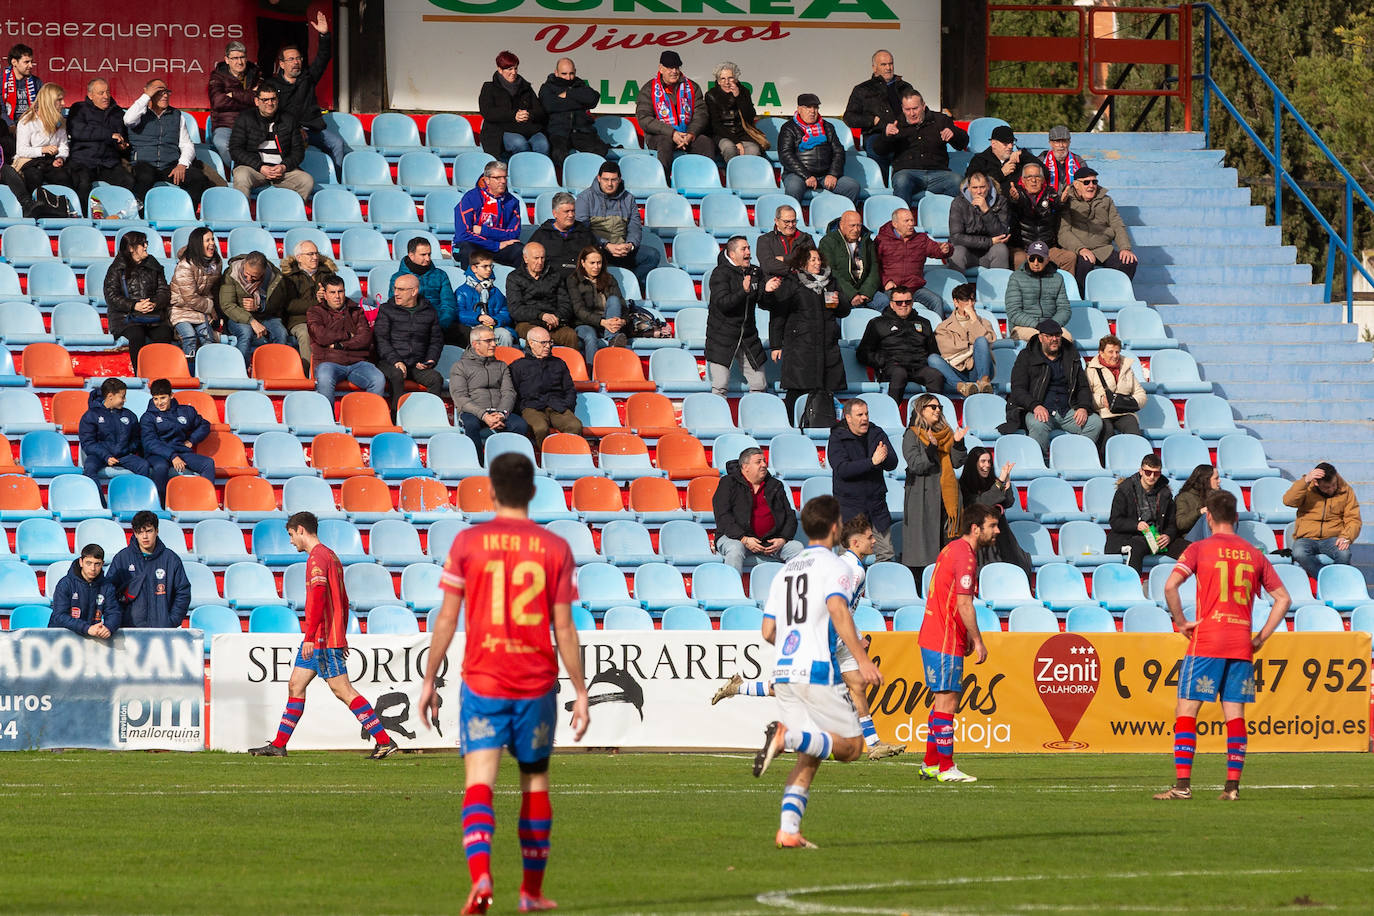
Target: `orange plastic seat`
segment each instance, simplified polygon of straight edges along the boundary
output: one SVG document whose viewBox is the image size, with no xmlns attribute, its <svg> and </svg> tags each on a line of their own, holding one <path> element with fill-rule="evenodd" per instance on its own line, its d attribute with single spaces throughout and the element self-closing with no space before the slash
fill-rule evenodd
<svg viewBox="0 0 1374 916">
<path fill-rule="evenodd" d="M 359 443 L 355 437 L 347 433 L 322 433 L 314 437 L 311 446 L 311 464 L 327 479 L 336 479 L 360 476 L 374 476 L 374 471 L 366 466 L 363 460 Z"/>
<path fill-rule="evenodd" d="M 700 441 L 687 432 L 678 432 L 661 437 L 657 446 L 657 464 L 660 469 L 666 471 L 672 480 L 688 480 L 699 477 L 718 477 L 720 472 L 710 466 L 706 459 L 704 447 Z"/>
<path fill-rule="evenodd" d="M 612 480 L 600 477 L 583 477 L 575 481 L 572 489 L 571 508 L 579 512 L 623 512 L 625 508 L 621 487 Z"/>
<path fill-rule="evenodd" d="M 212 430 L 227 431 L 231 428 L 222 421 L 218 408 L 212 395 L 202 390 L 179 390 L 174 392 L 174 396 L 179 404 L 193 407 L 201 417 L 205 419 L 210 426 Z"/>
<path fill-rule="evenodd" d="M 591 460 L 591 451 L 590 444 L 584 436 L 564 433 L 552 433 L 544 441 L 542 448 L 542 455 L 556 454 L 561 455 L 582 455 Z"/>
<path fill-rule="evenodd" d="M 213 512 L 220 508 L 214 484 L 199 475 L 178 475 L 171 477 L 168 481 L 166 493 L 166 509 L 171 512 Z M 237 480 L 252 481 L 257 478 L 236 478 Z"/>
<path fill-rule="evenodd" d="M 700 512 L 713 513 L 713 498 L 721 478 L 717 476 L 711 477 L 698 477 L 689 481 L 686 490 L 686 507 L 693 512 Z"/>
<path fill-rule="evenodd" d="M 257 476 L 259 472 L 249 461 L 243 442 L 233 433 L 212 430 L 206 438 L 196 446 L 196 453 L 213 459 L 217 477 Z"/>
<path fill-rule="evenodd" d="M 525 353 L 517 347 L 498 346 L 494 354 L 496 358 L 501 360 L 509 365 L 525 356 Z"/>
<path fill-rule="evenodd" d="M 6 436 L 0 434 L 0 474 L 22 474 L 25 470 L 15 459 L 13 445 Z"/>
<path fill-rule="evenodd" d="M 0 476 L 0 513 L 8 512 L 24 512 L 41 511 L 45 508 L 42 503 L 38 485 L 32 478 L 15 473 Z"/>
<path fill-rule="evenodd" d="M 556 346 L 552 350 L 552 355 L 564 361 L 574 382 L 575 390 L 580 391 L 595 391 L 599 389 L 598 384 L 590 380 L 584 357 L 578 349 Z"/>
<path fill-rule="evenodd" d="M 648 456 L 647 444 L 637 435 L 627 432 L 616 432 L 604 436 L 599 443 L 598 450 L 600 455 L 644 455 L 647 462 Z"/>
<path fill-rule="evenodd" d="M 433 478 L 413 477 L 404 480 L 401 484 L 399 498 L 399 508 L 405 512 L 432 512 L 452 505 L 448 488 L 441 482 Z"/>
<path fill-rule="evenodd" d="M 347 513 L 380 513 L 391 512 L 395 508 L 389 486 L 383 481 L 373 476 L 359 475 L 344 479 L 341 489 L 341 508 Z"/>
<path fill-rule="evenodd" d="M 259 477 L 240 476 L 231 478 L 226 484 L 224 490 L 224 509 L 232 513 L 241 512 L 261 513 L 277 511 L 279 507 L 272 485 L 267 481 Z M 193 479 L 188 476 L 174 479 Z"/>
<path fill-rule="evenodd" d="M 642 477 L 631 481 L 629 487 L 628 507 L 633 511 L 642 512 L 659 512 L 679 510 L 683 508 L 678 488 L 668 479 L 656 477 Z M 710 478 L 699 478 L 704 481 Z"/>
<path fill-rule="evenodd" d="M 294 347 L 284 344 L 262 344 L 253 351 L 251 370 L 252 377 L 262 382 L 265 390 L 315 390 L 315 384 L 311 379 L 307 378 L 302 367 L 300 352 Z"/>
<path fill-rule="evenodd" d="M 600 383 L 607 392 L 621 392 L 652 391 L 656 390 L 656 384 L 646 379 L 639 355 L 630 349 L 621 347 L 609 347 L 599 350 L 595 355 L 593 365 L 593 380 Z"/>
<path fill-rule="evenodd" d="M 655 439 L 673 432 L 680 432 L 682 428 L 675 413 L 672 402 L 663 394 L 656 392 L 637 392 L 628 398 L 626 404 L 626 422 L 641 438 Z"/>
<path fill-rule="evenodd" d="M 342 396 L 340 400 L 340 421 L 354 436 L 365 438 L 374 436 L 384 432 L 404 432 L 392 422 L 388 402 L 383 396 L 366 392 L 352 392 Z"/>
<path fill-rule="evenodd" d="M 59 426 L 64 434 L 77 436 L 81 419 L 89 408 L 89 391 L 83 390 L 64 390 L 56 392 L 53 396 L 51 404 L 52 421 Z"/>
<path fill-rule="evenodd" d="M 476 476 L 463 479 L 458 486 L 456 499 L 458 508 L 464 512 L 494 512 L 494 505 L 491 498 L 491 488 L 489 476 Z"/>
<path fill-rule="evenodd" d="M 84 380 L 76 375 L 70 354 L 65 348 L 55 343 L 41 342 L 30 344 L 23 349 L 21 358 L 22 362 L 23 374 L 30 379 L 33 386 L 37 388 L 83 388 Z"/>
<path fill-rule="evenodd" d="M 167 343 L 149 343 L 140 348 L 136 373 L 140 378 L 151 380 L 166 378 L 174 389 L 181 388 L 199 388 L 201 384 L 197 377 L 192 376 L 185 355 L 178 345 Z"/>
</svg>

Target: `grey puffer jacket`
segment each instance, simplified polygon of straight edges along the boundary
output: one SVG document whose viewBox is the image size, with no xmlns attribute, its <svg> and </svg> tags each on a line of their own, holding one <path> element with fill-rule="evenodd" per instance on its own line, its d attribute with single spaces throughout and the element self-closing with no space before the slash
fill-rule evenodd
<svg viewBox="0 0 1374 916">
<path fill-rule="evenodd" d="M 500 359 L 480 356 L 470 346 L 452 368 L 450 374 L 450 394 L 458 412 L 471 414 L 480 418 L 485 410 L 494 409 L 508 412 L 513 411 L 516 400 L 516 391 L 507 364 Z"/>
<path fill-rule="evenodd" d="M 989 208 L 986 213 L 973 204 L 970 193 L 966 190 L 952 201 L 949 218 L 950 241 L 953 245 L 977 251 L 985 251 L 992 248 L 992 237 L 1010 233 L 1010 218 L 1007 198 L 999 192 L 995 181 L 989 185 L 988 203 Z"/>
</svg>

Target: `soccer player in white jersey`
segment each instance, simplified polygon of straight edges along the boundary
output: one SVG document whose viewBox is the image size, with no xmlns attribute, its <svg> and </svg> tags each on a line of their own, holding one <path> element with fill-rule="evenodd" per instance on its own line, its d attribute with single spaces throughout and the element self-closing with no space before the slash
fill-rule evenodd
<svg viewBox="0 0 1374 916">
<path fill-rule="evenodd" d="M 832 552 L 840 535 L 840 503 L 832 496 L 819 496 L 806 502 L 799 520 L 809 540 L 808 548 L 785 564 L 771 585 L 761 628 L 763 638 L 776 646 L 777 656 L 773 672 L 774 690 L 781 718 L 767 725 L 764 744 L 754 759 L 753 774 L 760 777 L 781 751 L 797 751 L 799 760 L 788 777 L 781 805 L 781 822 L 775 840 L 778 848 L 816 848 L 801 835 L 800 827 L 809 796 L 809 788 L 822 761 L 831 757 L 844 763 L 856 760 L 864 750 L 861 728 L 835 658 L 835 646 L 842 642 L 857 661 L 857 673 L 865 684 L 879 686 L 883 680 L 858 637 L 849 604 L 854 588 L 852 568 Z"/>
</svg>

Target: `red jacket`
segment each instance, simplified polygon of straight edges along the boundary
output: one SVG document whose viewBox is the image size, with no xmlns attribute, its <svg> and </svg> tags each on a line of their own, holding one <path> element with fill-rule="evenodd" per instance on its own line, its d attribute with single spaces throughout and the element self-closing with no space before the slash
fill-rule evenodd
<svg viewBox="0 0 1374 916">
<path fill-rule="evenodd" d="M 944 255 L 941 245 L 924 233 L 917 231 L 905 239 L 898 237 L 890 221 L 881 227 L 875 237 L 880 268 L 881 286 L 886 287 L 889 282 L 915 290 L 925 287 L 924 266 L 927 258 L 943 259 Z"/>
<path fill-rule="evenodd" d="M 350 300 L 345 300 L 344 306 L 336 311 L 323 303 L 317 303 L 308 310 L 306 317 L 311 344 L 312 362 L 316 365 L 327 362 L 349 365 L 373 361 L 373 329 L 368 323 L 362 309 Z"/>
</svg>

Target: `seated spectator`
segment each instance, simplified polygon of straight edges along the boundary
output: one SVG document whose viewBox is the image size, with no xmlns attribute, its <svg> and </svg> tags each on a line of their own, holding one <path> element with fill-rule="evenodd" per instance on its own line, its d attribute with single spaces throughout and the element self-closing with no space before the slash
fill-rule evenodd
<svg viewBox="0 0 1374 916">
<path fill-rule="evenodd" d="M 816 247 L 811 233 L 798 231 L 798 215 L 795 209 L 789 205 L 782 205 L 775 210 L 772 230 L 760 235 L 755 242 L 759 267 L 764 277 L 781 276 L 789 273 L 788 263 L 795 249 Z"/>
<path fill-rule="evenodd" d="M 937 315 L 945 315 L 947 308 L 941 295 L 927 286 L 924 272 L 926 259 L 949 258 L 955 249 L 949 242 L 936 242 L 925 233 L 916 231 L 915 217 L 910 209 L 903 208 L 893 211 L 890 221 L 880 228 L 874 239 L 876 249 L 882 293 L 875 294 L 875 301 L 900 286 L 910 290 L 915 301 Z M 875 306 L 881 308 L 881 302 L 875 302 Z"/>
<path fill-rule="evenodd" d="M 143 451 L 147 458 L 151 478 L 156 485 L 160 499 L 165 505 L 167 481 L 174 474 L 196 474 L 214 483 L 216 469 L 212 458 L 195 453 L 195 447 L 211 433 L 211 426 L 192 406 L 179 404 L 173 396 L 170 383 L 166 378 L 153 380 L 149 386 L 151 402 L 140 421 L 140 434 Z"/>
<path fill-rule="evenodd" d="M 579 340 L 576 330 L 576 321 L 564 276 L 546 268 L 545 251 L 542 245 L 532 242 L 524 248 L 522 265 L 507 277 L 506 286 L 507 306 L 517 334 L 523 339 L 532 327 L 541 326 L 549 331 L 556 346 L 578 347 Z"/>
<path fill-rule="evenodd" d="M 964 180 L 960 195 L 954 198 L 949 214 L 950 240 L 953 246 L 950 264 L 963 273 L 974 267 L 1008 268 L 1010 261 L 1008 243 L 1011 239 L 1010 224 L 1007 201 L 999 192 L 996 184 L 982 173 L 975 173 Z"/>
<path fill-rule="evenodd" d="M 573 151 L 588 152 L 604 158 L 611 147 L 596 133 L 592 111 L 600 101 L 600 92 L 577 75 L 575 62 L 566 56 L 555 63 L 555 72 L 549 74 L 539 91 L 538 100 L 547 115 L 548 155 L 560 171 L 565 160 Z"/>
<path fill-rule="evenodd" d="M 536 228 L 528 242 L 543 244 L 548 269 L 565 277 L 576 270 L 579 256 L 584 249 L 598 244 L 590 226 L 576 218 L 576 199 L 571 193 L 560 191 L 552 199 L 552 217 Z"/>
<path fill-rule="evenodd" d="M 840 348 L 840 320 L 852 311 L 837 289 L 835 279 L 822 252 L 816 249 L 800 249 L 794 252 L 789 276 L 767 280 L 761 302 L 770 313 L 769 337 L 773 359 L 780 362 L 780 385 L 785 391 L 784 400 L 789 418 L 795 418 L 794 407 L 798 400 L 815 395 L 821 398 L 829 409 L 829 418 L 833 420 L 833 394 L 846 388 L 846 378 Z"/>
<path fill-rule="evenodd" d="M 87 96 L 70 107 L 67 117 L 69 156 L 67 165 L 84 212 L 89 212 L 89 193 L 95 181 L 102 181 L 127 189 L 133 189 L 133 178 L 121 159 L 129 147 L 123 120 L 123 109 L 113 102 L 107 80 L 97 78 L 87 82 Z"/>
<path fill-rule="evenodd" d="M 1045 244 L 1047 250 L 1058 245 L 1058 230 L 1061 199 L 1046 187 L 1044 166 L 1037 161 L 1031 161 L 1022 168 L 1020 181 L 1010 184 L 1008 205 L 1012 236 L 1012 268 L 1019 269 L 1024 262 L 1029 245 L 1038 241 Z"/>
<path fill-rule="evenodd" d="M 1351 546 L 1360 533 L 1362 526 L 1360 507 L 1354 490 L 1337 472 L 1330 462 L 1321 462 L 1305 475 L 1295 481 L 1284 495 L 1283 504 L 1297 510 L 1291 547 L 1293 561 L 1314 579 L 1320 571 L 1323 555 L 1338 564 L 1351 564 Z"/>
<path fill-rule="evenodd" d="M 178 259 L 170 284 L 170 303 L 169 320 L 185 355 L 191 360 L 201 345 L 218 341 L 219 337 L 216 325 L 219 320 L 217 305 L 223 269 L 218 240 L 210 228 L 202 226 L 192 230 L 185 247 L 178 252 Z"/>
<path fill-rule="evenodd" d="M 307 144 L 325 152 L 333 161 L 337 172 L 342 175 L 343 161 L 350 149 L 336 130 L 326 124 L 316 94 L 317 85 L 323 77 L 332 57 L 332 41 L 325 14 L 320 11 L 310 25 L 318 34 L 316 55 L 306 70 L 301 48 L 293 44 L 284 45 L 278 50 L 277 73 L 269 82 L 278 89 L 280 111 L 293 117 L 305 132 Z"/>
<path fill-rule="evenodd" d="M 803 546 L 793 539 L 798 522 L 787 485 L 769 473 L 762 448 L 748 447 L 734 460 L 730 460 L 712 498 L 712 506 L 716 527 L 715 548 L 727 564 L 743 575 L 747 558 L 785 562 L 802 551 Z"/>
<path fill-rule="evenodd" d="M 1001 523 L 995 541 L 977 551 L 977 559 L 980 567 L 993 562 L 1008 562 L 1020 567 L 1029 581 L 1033 574 L 1031 557 L 1020 547 L 1009 524 L 1005 519 L 1005 510 L 1020 506 L 1015 487 L 1011 482 L 1010 475 L 1015 463 L 1006 461 L 998 473 L 995 468 L 993 450 L 980 446 L 968 450 L 959 479 L 959 486 L 962 508 L 966 511 L 970 505 L 981 504 L 992 510 Z"/>
<path fill-rule="evenodd" d="M 0 82 L 5 87 L 0 94 L 0 121 L 4 122 L 0 130 L 0 151 L 6 161 L 13 160 L 15 150 L 13 128 L 34 102 L 43 82 L 34 72 L 35 62 L 33 49 L 25 44 L 18 43 L 10 47 L 4 68 L 0 68 Z"/>
<path fill-rule="evenodd" d="M 378 367 L 386 379 L 393 419 L 408 379 L 417 383 L 430 393 L 440 397 L 442 390 L 442 376 L 435 368 L 444 346 L 437 311 L 421 293 L 419 277 L 406 273 L 392 280 L 392 296 L 380 306 L 374 326 L 374 334 L 379 356 Z"/>
<path fill-rule="evenodd" d="M 877 150 L 876 140 L 884 135 L 887 126 L 897 124 L 903 95 L 914 90 L 911 84 L 895 73 L 894 57 L 889 51 L 880 49 L 871 56 L 872 76 L 852 89 L 843 117 L 844 123 L 851 128 L 860 130 L 864 150 L 879 166 L 884 181 L 888 181 L 891 159 Z"/>
<path fill-rule="evenodd" d="M 169 320 L 170 290 L 161 262 L 149 255 L 147 234 L 134 230 L 125 233 L 120 239 L 118 252 L 107 271 L 103 287 L 110 335 L 128 340 L 130 363 L 136 368 L 139 353 L 146 342 L 172 343 L 176 339 Z"/>
<path fill-rule="evenodd" d="M 625 305 L 624 296 L 614 276 L 604 269 L 603 259 L 599 250 L 593 246 L 585 249 L 580 254 L 576 271 L 565 280 L 576 323 L 576 333 L 581 343 L 587 366 L 592 366 L 596 352 L 605 346 L 626 347 L 629 342 L 625 319 L 620 316 Z"/>
<path fill-rule="evenodd" d="M 416 276 L 419 285 L 418 292 L 435 312 L 441 327 L 445 329 L 452 327 L 458 311 L 458 304 L 454 288 L 451 284 L 447 273 L 433 263 L 432 244 L 422 236 L 416 236 L 409 241 L 406 254 L 402 259 L 397 271 L 391 278 L 389 292 L 394 296 L 396 282 L 405 275 Z M 378 338 L 379 349 L 382 344 Z"/>
<path fill-rule="evenodd" d="M 754 124 L 757 117 L 750 89 L 740 82 L 741 70 L 735 62 L 725 61 L 717 65 L 714 73 L 715 85 L 705 94 L 708 113 L 708 125 L 705 133 L 715 142 L 720 158 L 727 162 L 738 155 L 762 155 L 762 147 L 748 131 Z"/>
<path fill-rule="evenodd" d="M 1009 126 L 1000 125 L 991 132 L 989 147 L 974 156 L 966 169 L 965 178 L 970 178 L 976 174 L 984 174 L 994 179 L 997 183 L 1000 196 L 1005 197 L 1009 194 L 1010 189 L 1021 177 L 1025 166 L 1038 161 L 1031 151 L 1017 148 L 1015 134 Z"/>
<path fill-rule="evenodd" d="M 1086 275 L 1094 269 L 1105 268 L 1116 269 L 1133 279 L 1138 263 L 1129 233 L 1112 199 L 1099 186 L 1097 173 L 1088 166 L 1078 170 L 1061 212 L 1058 245 L 1051 253 L 1058 267 L 1073 271 L 1080 291 L 1085 289 Z"/>
<path fill-rule="evenodd" d="M 879 290 L 880 272 L 877 245 L 865 226 L 859 213 L 852 210 L 841 214 L 835 229 L 830 231 L 821 239 L 818 248 L 828 266 L 832 264 L 840 300 L 850 308 L 868 307 L 871 301 L 873 308 L 882 309 L 887 303 L 887 293 Z"/>
<path fill-rule="evenodd" d="M 569 369 L 563 360 L 552 356 L 552 340 L 547 330 L 541 327 L 533 327 L 527 336 L 529 354 L 510 364 L 510 375 L 516 394 L 516 407 L 520 416 L 529 426 L 536 448 L 540 448 L 551 431 L 581 436 L 584 426 L 575 414 L 576 390 Z"/>
<path fill-rule="evenodd" d="M 778 133 L 778 153 L 782 170 L 782 186 L 785 193 L 803 203 L 807 191 L 817 192 L 828 190 L 846 197 L 857 205 L 861 188 L 857 181 L 844 175 L 846 153 L 833 126 L 819 116 L 820 99 L 813 93 L 804 93 L 798 96 L 796 111 L 791 119 L 783 124 Z"/>
<path fill-rule="evenodd" d="M 885 431 L 870 422 L 867 402 L 855 397 L 844 404 L 841 421 L 833 426 L 827 445 L 826 458 L 832 469 L 832 489 L 835 497 L 840 503 L 842 516 L 847 520 L 863 513 L 870 519 L 875 535 L 874 556 L 877 563 L 892 560 L 896 557 L 891 535 L 892 518 L 887 505 L 886 473 L 895 470 L 898 464 L 898 456 Z"/>
<path fill-rule="evenodd" d="M 12 177 L 7 181 L 22 205 L 31 202 L 32 193 L 45 184 L 74 185 L 72 174 L 68 166 L 69 146 L 66 121 L 63 115 L 64 94 L 61 87 L 50 82 L 39 89 L 35 101 L 18 121 L 15 131 L 16 155 L 11 165 L 22 183 L 16 188 Z"/>
<path fill-rule="evenodd" d="M 460 263 L 469 263 L 473 251 L 480 249 L 490 252 L 497 263 L 514 267 L 519 265 L 523 246 L 519 240 L 523 203 L 508 190 L 508 170 L 506 165 L 494 160 L 488 163 L 473 189 L 466 192 L 455 209 L 455 232 L 453 243 L 454 258 Z"/>
<path fill-rule="evenodd" d="M 210 110 L 210 140 L 219 154 L 226 169 L 233 169 L 233 161 L 230 145 L 232 129 L 240 114 L 255 107 L 256 91 L 262 81 L 262 75 L 257 65 L 248 60 L 245 43 L 237 40 L 226 43 L 224 60 L 211 71 L 208 83 Z"/>
<path fill-rule="evenodd" d="M 145 83 L 145 92 L 134 101 L 124 113 L 123 120 L 128 132 L 132 164 L 133 192 L 141 205 L 148 191 L 159 181 L 168 181 L 189 193 L 194 208 L 198 211 L 202 194 L 209 187 L 209 181 L 197 163 L 194 147 L 180 110 L 170 105 L 170 91 L 163 80 L 155 78 Z"/>
<path fill-rule="evenodd" d="M 494 278 L 494 263 L 490 253 L 479 249 L 473 253 L 463 282 L 457 289 L 455 295 L 456 311 L 448 314 L 449 325 L 444 326 L 445 342 L 465 347 L 469 344 L 471 329 L 481 326 L 491 328 L 499 346 L 517 347 L 517 339 L 505 296 Z M 441 312 L 440 321 L 442 327 L 446 316 Z M 531 255 L 526 247 L 526 258 Z"/>
<path fill-rule="evenodd" d="M 52 601 L 52 611 L 47 625 L 51 628 L 65 628 L 82 635 L 107 640 L 120 628 L 121 612 L 113 584 L 104 574 L 104 549 L 98 544 L 92 543 L 84 546 L 79 557 L 73 560 L 67 572 L 49 591 Z"/>
<path fill-rule="evenodd" d="M 266 185 L 292 190 L 308 202 L 314 186 L 314 178 L 301 168 L 304 159 L 305 145 L 301 130 L 291 115 L 278 111 L 278 90 L 269 85 L 260 85 L 255 94 L 256 107 L 241 113 L 237 118 L 231 132 L 230 145 L 234 166 L 232 174 L 234 187 L 246 196 L 251 196 L 254 189 Z"/>
<path fill-rule="evenodd" d="M 283 286 L 287 287 L 289 296 L 284 322 L 289 336 L 293 338 L 304 363 L 308 365 L 312 356 L 308 322 L 309 308 L 325 300 L 321 280 L 336 275 L 337 267 L 332 258 L 321 254 L 314 242 L 306 240 L 297 243 L 292 254 L 281 260 L 281 273 Z"/>
<path fill-rule="evenodd" d="M 941 322 L 935 329 L 935 338 L 939 353 L 930 355 L 928 364 L 941 373 L 946 383 L 965 397 L 973 393 L 991 393 L 995 389 L 991 380 L 995 366 L 990 344 L 997 338 L 991 322 L 976 312 L 976 286 L 972 282 L 956 286 L 952 292 L 954 309 L 950 316 Z"/>
<path fill-rule="evenodd" d="M 1004 294 L 1008 336 L 1020 340 L 1031 340 L 1037 337 L 1039 324 L 1046 319 L 1052 319 L 1062 327 L 1071 318 L 1071 307 L 1064 281 L 1050 258 L 1050 248 L 1043 242 L 1037 241 L 1030 244 L 1024 264 L 1010 275 Z M 1065 331 L 1062 335 L 1072 343 L 1073 337 Z"/>
<path fill-rule="evenodd" d="M 346 380 L 358 388 L 379 395 L 385 392 L 385 377 L 373 363 L 375 356 L 374 333 L 360 306 L 346 297 L 343 278 L 333 275 L 321 280 L 323 298 L 308 310 L 307 319 L 317 391 L 333 403 L 337 384 Z"/>
<path fill-rule="evenodd" d="M 450 392 L 462 429 L 473 441 L 480 456 L 484 454 L 485 441 L 495 432 L 508 431 L 529 436 L 530 428 L 520 415 L 513 413 L 516 403 L 516 390 L 507 364 L 495 356 L 495 336 L 490 330 L 476 326 L 472 331 L 470 345 L 450 370 Z"/>
<path fill-rule="evenodd" d="M 686 78 L 682 71 L 682 59 L 676 51 L 666 50 L 661 53 L 658 72 L 654 78 L 641 86 L 637 97 L 635 117 L 642 132 L 645 147 L 656 152 L 665 174 L 670 176 L 673 158 L 684 152 L 712 157 L 714 151 L 711 139 L 703 135 L 710 121 L 702 90 L 698 84 Z"/>
<path fill-rule="evenodd" d="M 776 290 L 782 282 L 778 276 L 766 277 L 750 263 L 751 252 L 748 240 L 743 236 L 735 236 L 728 240 L 705 284 L 709 297 L 705 350 L 707 376 L 713 393 L 726 397 L 731 367 L 738 360 L 746 383 L 751 393 L 766 389 L 765 365 L 767 360 L 756 325 L 756 314 L 762 292 Z M 792 252 L 807 250 L 806 246 L 797 245 Z"/>
<path fill-rule="evenodd" d="M 1106 440 L 1116 434 L 1142 435 L 1136 412 L 1146 403 L 1146 392 L 1138 380 L 1134 368 L 1136 358 L 1122 355 L 1122 341 L 1117 337 L 1108 333 L 1099 340 L 1098 352 L 1088 363 L 1088 380 L 1091 386 L 1094 408 L 1103 421 L 1100 449 L 1104 457 Z"/>
<path fill-rule="evenodd" d="M 1104 550 L 1107 555 L 1116 555 L 1130 549 L 1125 560 L 1137 574 L 1141 574 L 1145 558 L 1157 552 L 1178 559 L 1187 544 L 1177 531 L 1174 498 L 1167 480 L 1163 476 L 1161 459 L 1152 452 L 1142 457 L 1139 472 L 1119 481 L 1112 501 L 1109 527 Z M 1152 553 L 1145 534 L 1152 528 L 1158 549 Z"/>
<path fill-rule="evenodd" d="M 159 520 L 155 513 L 144 510 L 135 514 L 131 523 L 132 534 L 128 546 L 117 553 L 110 565 L 112 571 L 110 578 L 120 612 L 119 628 L 180 628 L 190 609 L 191 587 L 180 557 L 163 543 L 158 536 Z"/>
<path fill-rule="evenodd" d="M 1046 170 L 1046 183 L 1049 191 L 1061 199 L 1066 198 L 1079 170 L 1085 166 L 1084 159 L 1070 151 L 1071 133 L 1066 125 L 1056 125 L 1049 130 L 1048 137 L 1050 148 L 1041 157 Z"/>
<path fill-rule="evenodd" d="M 91 390 L 88 400 L 88 408 L 80 420 L 78 437 L 83 461 L 83 473 L 99 483 L 101 478 L 111 476 L 111 470 L 119 468 L 141 476 L 151 477 L 149 464 L 139 453 L 141 445 L 141 434 L 138 417 L 124 406 L 127 396 L 126 384 L 119 378 L 109 377 L 97 388 Z"/>
<path fill-rule="evenodd" d="M 236 337 L 236 345 L 247 364 L 251 364 L 252 352 L 264 343 L 285 344 L 290 339 L 284 323 L 293 289 L 283 282 L 281 273 L 262 252 L 254 251 L 231 258 L 225 267 L 219 291 L 219 307 L 225 318 L 226 332 Z"/>
<path fill-rule="evenodd" d="M 913 295 L 905 286 L 890 290 L 889 304 L 879 315 L 868 322 L 857 349 L 857 358 L 860 363 L 875 370 L 878 380 L 888 382 L 888 395 L 898 404 L 905 402 L 907 382 L 911 381 L 928 391 L 939 393 L 944 390 L 944 375 L 928 363 L 929 358 L 938 354 L 934 332 L 928 321 L 915 313 Z"/>
<path fill-rule="evenodd" d="M 479 111 L 483 119 L 480 141 L 484 151 L 504 161 L 517 152 L 532 151 L 546 155 L 550 152 L 549 140 L 543 132 L 546 115 L 533 86 L 518 73 L 519 59 L 513 52 L 504 49 L 496 57 L 496 69 L 491 79 L 480 88 L 478 103 Z"/>
<path fill-rule="evenodd" d="M 913 207 L 923 193 L 935 193 L 955 197 L 959 192 L 959 177 L 949 169 L 948 145 L 959 150 L 966 149 L 969 140 L 967 132 L 957 126 L 947 114 L 928 109 L 920 93 L 912 91 L 902 95 L 900 116 L 894 124 L 888 124 L 874 142 L 874 150 L 891 160 L 893 193 Z"/>
<path fill-rule="evenodd" d="M 633 271 L 643 288 L 651 271 L 662 263 L 662 254 L 658 249 L 641 244 L 643 223 L 639 207 L 633 195 L 624 187 L 618 163 L 608 160 L 601 165 L 595 182 L 577 196 L 575 203 L 575 220 L 588 225 L 607 258 L 607 266 L 627 267 Z"/>
<path fill-rule="evenodd" d="M 1210 464 L 1203 463 L 1196 466 L 1175 496 L 1176 527 L 1181 539 L 1192 531 L 1199 521 L 1206 513 L 1206 499 L 1211 492 L 1220 489 L 1220 472 Z"/>
<path fill-rule="evenodd" d="M 1048 461 L 1051 431 L 1057 429 L 1067 433 L 1086 436 L 1096 444 L 1101 435 L 1103 419 L 1091 410 L 1092 396 L 1083 365 L 1071 345 L 1065 349 L 1062 329 L 1054 319 L 1048 317 L 1039 324 L 1036 337 L 1017 356 L 1012 372 L 1007 413 L 1009 422 L 998 428 L 1002 433 L 1017 432 L 1023 421 L 1028 435 L 1035 440 Z"/>
</svg>

